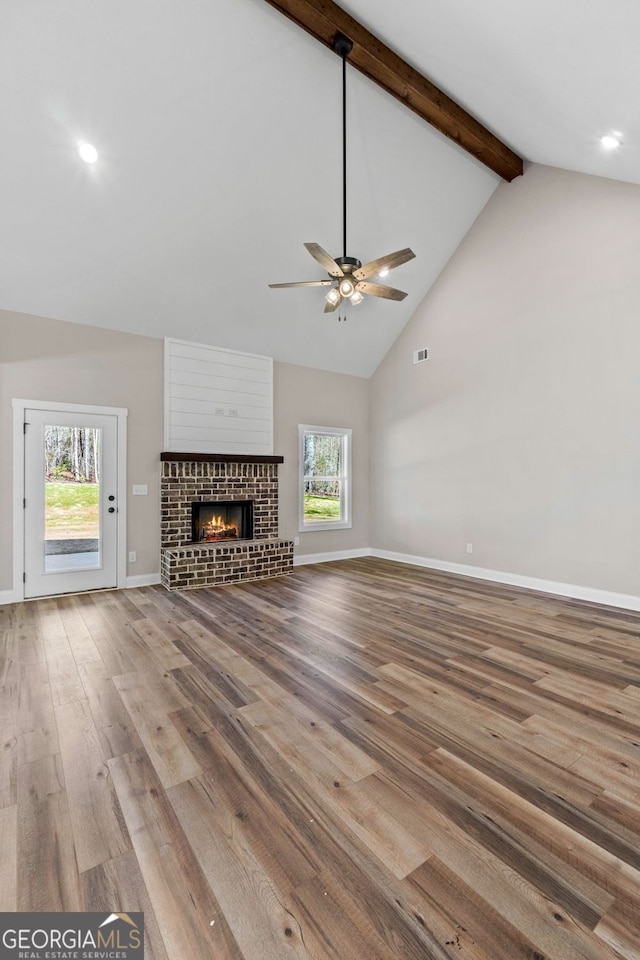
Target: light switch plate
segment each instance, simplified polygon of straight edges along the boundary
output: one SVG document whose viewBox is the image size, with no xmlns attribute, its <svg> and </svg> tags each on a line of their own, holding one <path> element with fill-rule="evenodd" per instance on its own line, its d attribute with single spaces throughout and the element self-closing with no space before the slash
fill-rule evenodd
<svg viewBox="0 0 640 960">
<path fill-rule="evenodd" d="M 148 494 L 148 485 L 133 485 L 132 490 L 134 496 L 140 496 Z"/>
</svg>

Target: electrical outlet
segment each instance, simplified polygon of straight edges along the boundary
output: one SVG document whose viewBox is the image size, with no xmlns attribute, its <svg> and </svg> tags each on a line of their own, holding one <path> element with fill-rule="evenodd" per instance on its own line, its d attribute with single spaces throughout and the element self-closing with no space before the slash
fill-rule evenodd
<svg viewBox="0 0 640 960">
<path fill-rule="evenodd" d="M 238 408 L 229 408 L 228 412 L 228 416 L 231 417 L 237 417 L 238 415 Z"/>
<path fill-rule="evenodd" d="M 217 416 L 223 416 L 225 415 L 225 411 L 224 407 L 216 407 L 214 411 L 214 415 Z"/>
<path fill-rule="evenodd" d="M 466 546 L 466 550 L 467 554 L 472 554 L 473 552 L 473 544 L 471 543 L 467 543 Z"/>
<path fill-rule="evenodd" d="M 294 540 L 294 544 L 295 546 L 299 546 L 300 542 L 300 538 L 299 537 L 295 537 Z"/>
<path fill-rule="evenodd" d="M 137 560 L 137 555 L 136 551 L 129 551 L 128 558 L 129 562 L 134 564 Z"/>
</svg>

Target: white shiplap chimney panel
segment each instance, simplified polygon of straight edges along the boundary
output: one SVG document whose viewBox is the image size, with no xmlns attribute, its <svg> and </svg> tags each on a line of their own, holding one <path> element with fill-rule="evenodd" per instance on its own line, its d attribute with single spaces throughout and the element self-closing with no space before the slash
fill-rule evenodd
<svg viewBox="0 0 640 960">
<path fill-rule="evenodd" d="M 176 452 L 256 454 L 273 455 L 273 362 L 271 358 L 165 338 L 165 450 Z"/>
</svg>

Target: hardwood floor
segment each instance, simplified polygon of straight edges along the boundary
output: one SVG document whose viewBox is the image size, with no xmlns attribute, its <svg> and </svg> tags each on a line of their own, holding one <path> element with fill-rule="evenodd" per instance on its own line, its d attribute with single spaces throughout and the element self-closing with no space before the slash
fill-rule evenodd
<svg viewBox="0 0 640 960">
<path fill-rule="evenodd" d="M 147 960 L 393 960 L 607 960 L 640 957 L 640 615 L 372 559 L 304 567 L 278 580 L 173 595 L 158 587 L 42 600 L 0 608 L 0 911 L 145 911 Z"/>
</svg>

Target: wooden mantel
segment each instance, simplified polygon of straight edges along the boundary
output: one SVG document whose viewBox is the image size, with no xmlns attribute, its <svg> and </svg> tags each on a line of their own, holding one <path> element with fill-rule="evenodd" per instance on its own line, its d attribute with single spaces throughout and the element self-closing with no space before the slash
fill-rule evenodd
<svg viewBox="0 0 640 960">
<path fill-rule="evenodd" d="M 186 462 L 213 462 L 236 463 L 273 464 L 284 463 L 284 457 L 275 455 L 248 455 L 213 453 L 202 453 L 162 452 L 160 456 L 161 461 Z"/>
</svg>

